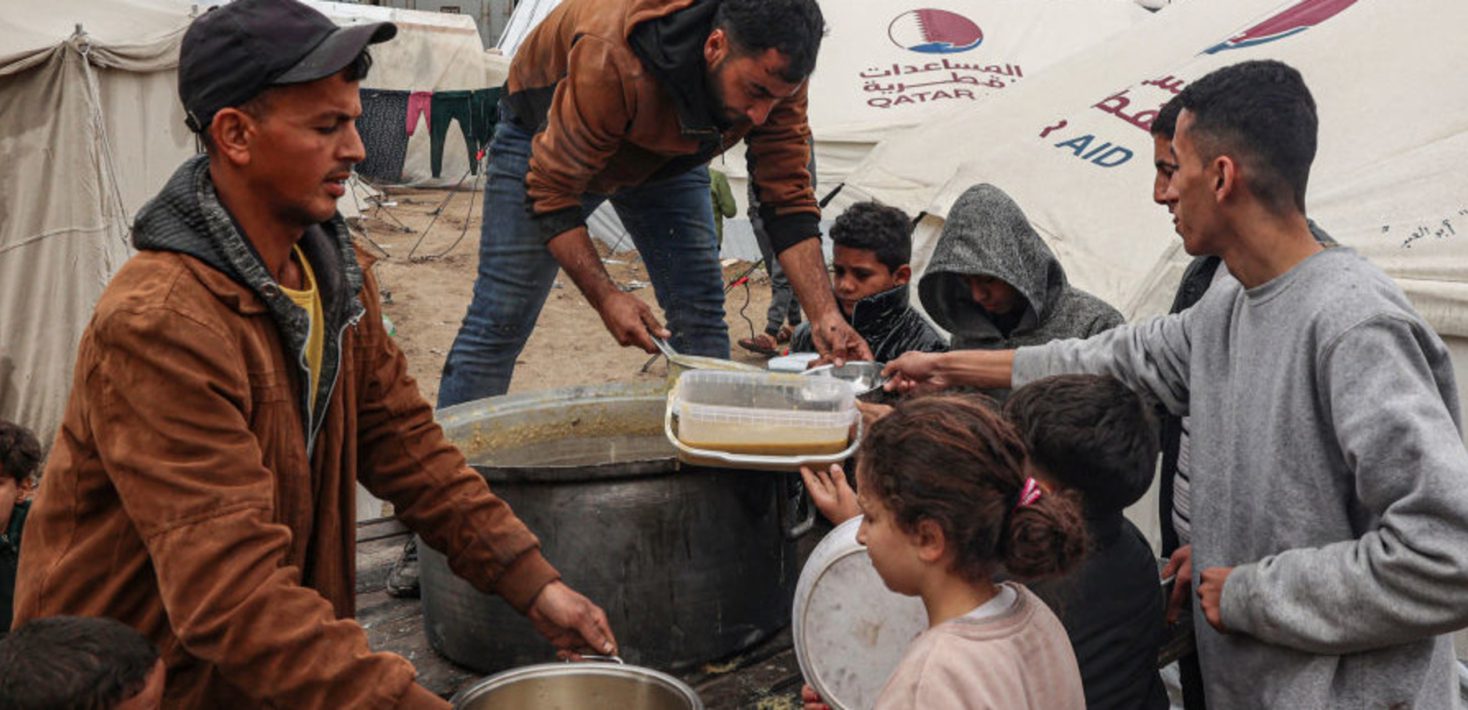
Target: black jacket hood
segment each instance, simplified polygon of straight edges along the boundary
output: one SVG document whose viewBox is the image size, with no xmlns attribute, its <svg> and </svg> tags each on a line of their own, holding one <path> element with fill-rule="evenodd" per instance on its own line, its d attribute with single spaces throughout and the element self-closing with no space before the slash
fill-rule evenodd
<svg viewBox="0 0 1468 710">
<path fill-rule="evenodd" d="M 680 123 L 687 134 L 707 135 L 714 139 L 729 126 L 715 109 L 715 94 L 708 82 L 708 72 L 702 49 L 711 31 L 720 0 L 697 0 L 689 7 L 633 26 L 628 33 L 628 44 L 647 70 L 654 75 L 673 98 L 678 111 Z"/>
</svg>

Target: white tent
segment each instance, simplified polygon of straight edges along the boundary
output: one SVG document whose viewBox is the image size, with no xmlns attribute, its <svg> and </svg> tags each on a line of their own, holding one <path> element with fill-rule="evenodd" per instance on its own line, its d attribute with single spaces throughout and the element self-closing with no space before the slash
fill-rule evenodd
<svg viewBox="0 0 1468 710">
<path fill-rule="evenodd" d="M 841 182 L 878 142 L 899 131 L 1013 91 L 1056 62 L 1147 19 L 1152 14 L 1131 2 L 1099 0 L 843 0 L 822 3 L 828 29 L 809 88 L 809 120 L 814 139 L 819 193 L 825 194 Z M 741 145 L 713 164 L 727 173 L 743 214 L 747 192 L 747 173 Z M 974 126 L 945 140 L 981 140 L 988 130 Z"/>
<path fill-rule="evenodd" d="M 1075 56 L 1006 95 L 933 120 L 881 143 L 847 180 L 838 203 L 871 197 L 926 215 L 916 236 L 916 265 L 923 266 L 949 206 L 970 184 L 992 181 L 1014 197 L 1057 252 L 1075 283 L 1117 305 L 1131 318 L 1164 311 L 1186 260 L 1166 213 L 1148 200 L 1152 178 L 1150 121 L 1156 109 L 1186 83 L 1220 66 L 1261 56 L 1281 59 L 1302 70 L 1319 106 L 1322 133 L 1309 191 L 1309 214 L 1339 240 L 1355 248 L 1393 274 L 1436 329 L 1468 358 L 1468 242 L 1468 207 L 1461 193 L 1468 180 L 1468 92 L 1440 90 L 1463 85 L 1458 71 L 1468 60 L 1468 47 L 1447 40 L 1455 21 L 1468 19 L 1468 5 L 1450 0 L 1414 0 L 1390 5 L 1349 0 L 1240 0 L 1220 4 L 1196 0 L 1170 6 L 1134 30 Z M 982 125 L 983 140 L 954 140 L 974 133 Z M 1403 41 L 1418 49 L 1403 52 Z"/>
<path fill-rule="evenodd" d="M 1468 21 L 1468 6 L 1458 0 L 1407 0 L 1391 3 L 1344 0 L 1234 0 L 1224 3 L 1193 0 L 1169 6 L 1144 24 L 1061 63 L 1012 92 L 930 122 L 885 141 L 848 178 L 839 203 L 871 197 L 925 214 L 915 235 L 915 271 L 925 266 L 950 205 L 970 185 L 985 181 L 1001 187 L 1018 202 L 1063 263 L 1073 283 L 1120 307 L 1130 320 L 1165 312 L 1187 261 L 1165 210 L 1151 203 L 1152 151 L 1148 128 L 1157 108 L 1188 82 L 1224 65 L 1255 58 L 1277 58 L 1301 70 L 1319 106 L 1321 140 L 1309 187 L 1308 213 L 1337 239 L 1388 270 L 1454 351 L 1460 399 L 1468 403 L 1468 158 L 1468 99 L 1460 69 L 1468 64 L 1468 48 L 1455 36 Z M 1155 529 L 1155 501 L 1148 500 L 1133 512 L 1146 529 Z M 1468 650 L 1468 636 L 1461 636 L 1459 650 Z"/>
<path fill-rule="evenodd" d="M 177 48 L 195 7 L 186 0 L 28 0 L 10 4 L 0 16 L 0 169 L 0 334 L 0 417 L 32 427 L 48 447 L 66 401 L 77 342 L 101 290 L 130 253 L 127 236 L 132 217 L 196 148 L 177 99 Z M 472 21 L 435 14 L 318 2 L 314 5 L 340 23 L 385 18 L 401 24 L 397 39 L 375 49 L 377 62 L 366 86 L 490 86 L 496 60 L 480 50 Z M 456 179 L 468 166 L 461 142 L 458 153 L 446 147 L 446 174 L 458 155 Z M 354 215 L 364 187 L 339 203 L 344 214 Z M 465 22 L 473 51 L 460 50 L 461 38 Z"/>
<path fill-rule="evenodd" d="M 516 5 L 504 30 L 495 46 L 506 56 L 513 56 L 522 41 L 558 4 L 560 0 L 520 0 Z"/>
<path fill-rule="evenodd" d="M 131 252 L 126 239 L 131 216 L 194 148 L 177 102 L 175 70 L 182 11 L 155 1 L 92 3 L 81 0 L 55 0 L 7 10 L 0 18 L 0 150 L 6 166 L 0 173 L 0 334 L 0 417 L 29 426 L 48 445 L 63 412 L 78 340 L 104 285 Z M 87 35 L 73 36 L 79 22 Z"/>
<path fill-rule="evenodd" d="M 330 2 L 308 2 L 341 25 L 368 22 L 392 21 L 400 31 L 392 41 L 373 47 L 374 66 L 362 84 L 363 88 L 414 91 L 474 90 L 498 87 L 503 84 L 508 74 L 508 57 L 485 51 L 472 16 Z M 401 184 L 420 186 L 450 186 L 458 184 L 470 169 L 462 132 L 455 126 L 450 126 L 444 140 L 442 165 L 439 177 L 433 177 L 430 165 L 430 132 L 424 124 L 409 137 Z M 463 183 L 467 188 L 474 178 L 470 175 Z"/>
</svg>

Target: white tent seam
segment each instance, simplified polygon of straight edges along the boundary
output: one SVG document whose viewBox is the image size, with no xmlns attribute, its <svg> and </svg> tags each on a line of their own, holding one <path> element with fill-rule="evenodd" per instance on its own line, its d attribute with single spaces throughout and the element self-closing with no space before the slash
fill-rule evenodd
<svg viewBox="0 0 1468 710">
<path fill-rule="evenodd" d="M 110 139 L 100 107 L 102 100 L 90 59 L 92 44 L 79 23 L 76 32 L 68 43 L 77 50 L 81 57 L 91 109 L 91 117 L 102 148 L 101 159 L 102 167 L 107 173 L 110 191 L 114 200 L 113 210 L 121 213 L 124 225 L 131 225 L 131 218 L 127 211 L 119 186 L 120 182 L 115 169 L 115 159 Z M 121 239 L 126 244 L 126 236 Z"/>
</svg>

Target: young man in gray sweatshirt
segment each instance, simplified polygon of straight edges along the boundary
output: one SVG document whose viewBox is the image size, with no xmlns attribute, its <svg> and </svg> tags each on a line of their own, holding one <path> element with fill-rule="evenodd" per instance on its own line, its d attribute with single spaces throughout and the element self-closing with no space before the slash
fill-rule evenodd
<svg viewBox="0 0 1468 710">
<path fill-rule="evenodd" d="M 1458 708 L 1457 663 L 1448 633 L 1468 625 L 1468 454 L 1463 445 L 1452 367 L 1444 344 L 1384 273 L 1348 248 L 1325 248 L 1309 233 L 1304 210 L 1305 187 L 1316 144 L 1315 104 L 1297 71 L 1276 61 L 1254 61 L 1219 69 L 1188 86 L 1172 147 L 1179 167 L 1165 195 L 1188 254 L 1218 254 L 1230 271 L 1190 310 L 1090 337 L 1009 351 L 910 354 L 888 365 L 895 389 L 1015 386 L 1065 371 L 1110 374 L 1157 398 L 1174 414 L 1191 416 L 1192 427 L 1195 624 L 1208 701 L 1222 708 Z"/>
</svg>

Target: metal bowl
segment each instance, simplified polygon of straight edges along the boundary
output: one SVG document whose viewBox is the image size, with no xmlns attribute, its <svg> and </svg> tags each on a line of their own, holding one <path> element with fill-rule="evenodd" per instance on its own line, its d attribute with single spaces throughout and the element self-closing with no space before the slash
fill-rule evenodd
<svg viewBox="0 0 1468 710">
<path fill-rule="evenodd" d="M 703 710 L 704 704 L 692 689 L 672 676 L 642 667 L 605 662 L 539 664 L 502 672 L 479 682 L 455 695 L 451 702 L 456 710 L 600 710 L 611 708 L 627 710 Z"/>
<path fill-rule="evenodd" d="M 886 364 L 872 361 L 848 361 L 840 367 L 829 364 L 805 370 L 801 375 L 817 377 L 832 377 L 846 381 L 851 385 L 855 394 L 859 396 L 872 392 L 882 387 L 886 381 L 880 374 Z"/>
</svg>

